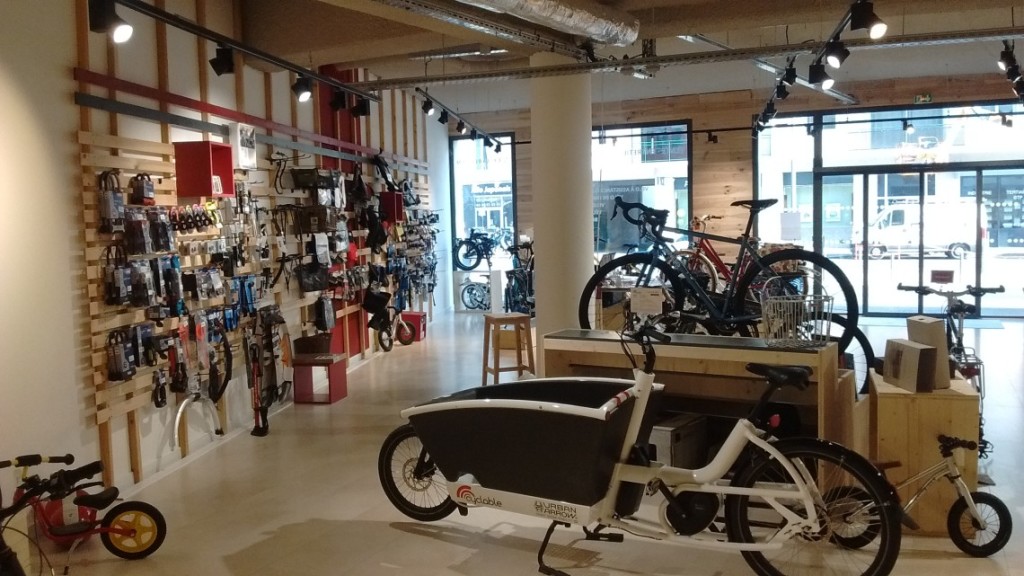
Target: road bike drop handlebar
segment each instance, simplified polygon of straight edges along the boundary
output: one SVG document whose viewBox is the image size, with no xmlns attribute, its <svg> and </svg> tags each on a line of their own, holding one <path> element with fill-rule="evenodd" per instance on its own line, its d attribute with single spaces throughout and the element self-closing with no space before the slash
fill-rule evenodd
<svg viewBox="0 0 1024 576">
<path fill-rule="evenodd" d="M 669 212 L 668 210 L 656 210 L 638 202 L 625 202 L 620 196 L 616 196 L 614 200 L 615 205 L 611 219 L 615 219 L 621 207 L 624 219 L 630 223 L 639 226 L 646 224 L 651 226 L 655 235 L 660 237 L 661 230 L 667 223 Z M 640 211 L 640 218 L 633 218 L 630 214 L 631 210 L 636 210 Z"/>
<path fill-rule="evenodd" d="M 985 294 L 1000 293 L 1005 292 L 1005 288 L 1002 285 L 997 288 L 987 288 L 967 286 L 966 290 L 958 291 L 945 291 L 939 290 L 926 286 L 904 286 L 901 282 L 897 287 L 898 290 L 914 292 L 920 295 L 928 295 L 933 294 L 946 297 L 957 297 L 966 295 L 970 295 L 976 297 L 980 297 Z"/>
</svg>

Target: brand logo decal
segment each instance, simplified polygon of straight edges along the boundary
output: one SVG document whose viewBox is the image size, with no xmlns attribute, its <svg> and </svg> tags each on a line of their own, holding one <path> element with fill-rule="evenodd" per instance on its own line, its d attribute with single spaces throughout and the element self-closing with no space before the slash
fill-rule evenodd
<svg viewBox="0 0 1024 576">
<path fill-rule="evenodd" d="M 465 503 L 480 506 L 487 506 L 499 508 L 503 508 L 503 503 L 496 498 L 487 496 L 483 497 L 479 497 L 474 494 L 471 487 L 467 485 L 462 485 L 457 488 L 456 493 L 456 498 L 465 502 Z"/>
<path fill-rule="evenodd" d="M 555 519 L 569 521 L 576 521 L 578 518 L 578 511 L 576 507 L 564 504 L 545 502 L 536 499 L 534 505 L 536 514 Z"/>
</svg>

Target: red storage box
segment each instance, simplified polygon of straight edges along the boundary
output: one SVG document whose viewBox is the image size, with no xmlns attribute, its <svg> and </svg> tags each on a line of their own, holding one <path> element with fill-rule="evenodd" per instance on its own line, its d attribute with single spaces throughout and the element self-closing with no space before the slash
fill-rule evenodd
<svg viewBox="0 0 1024 576">
<path fill-rule="evenodd" d="M 425 312 L 401 312 L 402 319 L 411 323 L 415 327 L 416 333 L 415 341 L 421 341 L 426 337 L 427 329 L 427 318 Z"/>
</svg>

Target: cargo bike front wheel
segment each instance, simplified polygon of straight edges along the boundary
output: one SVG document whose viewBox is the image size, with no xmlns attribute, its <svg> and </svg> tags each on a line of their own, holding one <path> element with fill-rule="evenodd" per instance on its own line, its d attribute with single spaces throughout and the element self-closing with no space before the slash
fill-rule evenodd
<svg viewBox="0 0 1024 576">
<path fill-rule="evenodd" d="M 438 521 L 449 515 L 458 507 L 449 496 L 445 479 L 426 451 L 411 424 L 405 424 L 396 429 L 385 439 L 379 455 L 378 468 L 380 482 L 389 501 L 403 514 L 418 521 Z"/>
</svg>

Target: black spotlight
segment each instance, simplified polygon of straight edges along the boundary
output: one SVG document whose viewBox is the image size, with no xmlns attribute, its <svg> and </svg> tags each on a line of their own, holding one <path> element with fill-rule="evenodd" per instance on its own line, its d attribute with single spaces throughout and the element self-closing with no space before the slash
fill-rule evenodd
<svg viewBox="0 0 1024 576">
<path fill-rule="evenodd" d="M 351 115 L 354 117 L 362 117 L 370 115 L 370 102 L 368 98 L 359 97 L 351 110 Z"/>
<path fill-rule="evenodd" d="M 850 52 L 841 41 L 831 41 L 826 44 L 825 52 L 826 62 L 832 67 L 838 69 L 840 67 L 850 54 Z"/>
<path fill-rule="evenodd" d="M 1006 68 L 1006 77 L 1009 81 L 1013 82 L 1021 77 L 1021 70 L 1018 64 L 1014 63 Z"/>
<path fill-rule="evenodd" d="M 485 137 L 484 141 L 484 145 L 487 149 L 488 148 L 492 147 L 494 144 L 490 138 L 489 137 Z"/>
<path fill-rule="evenodd" d="M 474 127 L 472 130 L 471 128 L 470 135 L 471 139 L 476 140 L 478 136 L 478 133 L 476 129 Z"/>
<path fill-rule="evenodd" d="M 777 99 L 784 100 L 789 97 L 789 92 L 784 81 L 780 81 L 776 88 L 775 95 Z"/>
<path fill-rule="evenodd" d="M 862 29 L 867 30 L 871 39 L 880 39 L 887 33 L 887 26 L 875 13 L 873 9 L 873 2 L 866 0 L 857 0 L 851 7 L 851 15 L 850 26 L 851 30 L 858 30 Z"/>
<path fill-rule="evenodd" d="M 329 103 L 330 108 L 335 111 L 347 108 L 348 102 L 347 93 L 341 90 L 335 89 L 332 94 L 332 97 Z"/>
<path fill-rule="evenodd" d="M 501 147 L 502 147 L 500 142 L 496 142 L 495 145 L 494 152 L 496 153 L 500 153 L 501 151 Z"/>
<path fill-rule="evenodd" d="M 428 99 L 424 101 L 422 106 L 422 110 L 425 114 L 429 116 L 433 114 L 434 110 L 434 103 Z"/>
<path fill-rule="evenodd" d="M 707 143 L 712 144 L 717 144 L 719 140 L 718 135 L 713 133 L 714 132 L 708 132 L 707 135 Z"/>
<path fill-rule="evenodd" d="M 1024 78 L 1018 78 L 1013 84 L 1013 90 L 1015 94 L 1019 97 L 1024 97 Z"/>
<path fill-rule="evenodd" d="M 234 61 L 233 50 L 229 47 L 219 45 L 216 51 L 216 56 L 208 61 L 217 76 L 221 76 L 225 74 L 234 74 Z"/>
<path fill-rule="evenodd" d="M 460 134 L 465 134 L 467 129 L 466 125 L 464 121 L 460 119 L 457 124 L 456 129 Z"/>
<path fill-rule="evenodd" d="M 1001 114 L 1001 122 L 1002 126 L 1010 128 L 1014 127 L 1013 126 L 1013 119 L 1009 117 L 1005 114 Z"/>
<path fill-rule="evenodd" d="M 291 88 L 296 97 L 299 102 L 305 102 L 311 99 L 312 93 L 312 80 L 300 74 Z"/>
<path fill-rule="evenodd" d="M 797 72 L 794 66 L 791 63 L 785 70 L 784 74 L 781 81 L 790 86 L 794 85 L 797 80 Z"/>
<path fill-rule="evenodd" d="M 998 59 L 997 64 L 1000 69 L 1005 71 L 1013 65 L 1017 64 L 1013 49 L 1008 41 L 1004 41 L 1004 49 L 1001 51 L 999 61 Z"/>
<path fill-rule="evenodd" d="M 115 13 L 115 0 L 89 0 L 88 5 L 90 31 L 109 34 L 114 43 L 124 43 L 132 37 L 133 27 Z"/>
<path fill-rule="evenodd" d="M 446 110 L 442 110 L 439 115 L 438 118 L 438 122 L 442 124 L 443 125 L 447 125 L 447 124 L 449 120 L 449 114 Z"/>
<path fill-rule="evenodd" d="M 915 134 L 916 130 L 913 124 L 908 121 L 905 118 L 902 122 L 902 127 L 903 131 L 909 135 Z"/>
<path fill-rule="evenodd" d="M 827 73 L 824 65 L 820 62 L 814 62 L 809 69 L 808 80 L 811 84 L 820 85 L 822 89 L 827 90 L 831 89 L 835 81 Z"/>
</svg>

